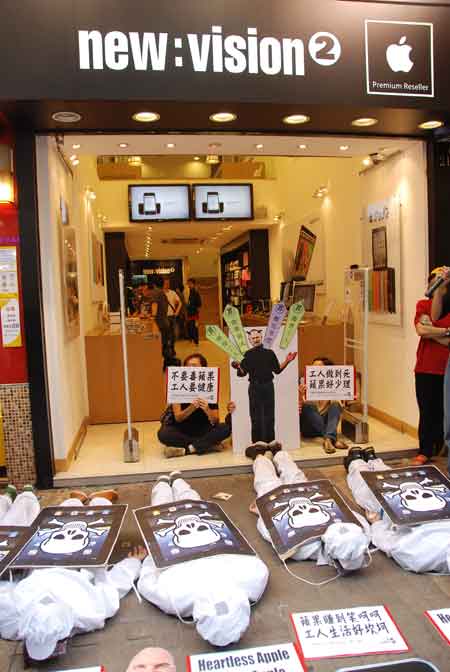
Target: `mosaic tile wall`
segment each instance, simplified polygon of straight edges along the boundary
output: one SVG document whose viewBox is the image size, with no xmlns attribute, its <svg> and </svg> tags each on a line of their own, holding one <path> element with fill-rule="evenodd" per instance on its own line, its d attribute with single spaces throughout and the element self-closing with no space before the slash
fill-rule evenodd
<svg viewBox="0 0 450 672">
<path fill-rule="evenodd" d="M 29 391 L 29 384 L 10 384 L 0 385 L 0 403 L 2 408 L 4 441 L 6 457 L 8 480 L 19 488 L 28 483 L 35 483 L 36 477 L 32 431 L 32 424 Z"/>
</svg>

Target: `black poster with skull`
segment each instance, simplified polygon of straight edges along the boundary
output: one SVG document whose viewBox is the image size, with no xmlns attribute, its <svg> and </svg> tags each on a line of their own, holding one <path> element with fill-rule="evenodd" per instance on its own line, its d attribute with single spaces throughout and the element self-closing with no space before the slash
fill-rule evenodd
<svg viewBox="0 0 450 672">
<path fill-rule="evenodd" d="M 28 540 L 32 533 L 29 527 L 9 526 L 0 526 L 0 577 L 9 566 L 10 566 L 14 559 Z"/>
<path fill-rule="evenodd" d="M 133 512 L 148 551 L 157 567 L 161 568 L 200 558 L 223 554 L 232 554 L 255 555 L 254 550 L 218 504 L 200 500 L 184 500 L 158 506 L 143 507 Z"/>
<path fill-rule="evenodd" d="M 127 505 L 111 505 L 102 506 L 58 507 L 44 508 L 31 526 L 32 536 L 19 553 L 11 566 L 15 568 L 37 568 L 58 566 L 72 568 L 105 566 L 108 562 L 117 539 L 127 510 Z"/>
<path fill-rule="evenodd" d="M 446 520 L 450 520 L 450 481 L 434 466 L 398 468 L 385 471 L 362 472 L 361 475 L 387 515 L 394 525 L 414 525 Z"/>
<path fill-rule="evenodd" d="M 274 548 L 279 557 L 284 560 L 294 555 L 301 546 L 312 540 L 320 538 L 331 524 L 337 522 L 353 523 L 359 525 L 357 520 L 337 490 L 329 480 L 323 479 L 295 484 L 279 486 L 257 499 L 256 504 L 260 515 L 269 533 Z"/>
</svg>

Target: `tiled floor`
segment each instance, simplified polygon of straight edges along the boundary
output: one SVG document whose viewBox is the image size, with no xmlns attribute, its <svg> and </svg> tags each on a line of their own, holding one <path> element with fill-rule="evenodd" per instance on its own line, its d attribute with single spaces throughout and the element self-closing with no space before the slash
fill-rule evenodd
<svg viewBox="0 0 450 672">
<path fill-rule="evenodd" d="M 166 459 L 163 454 L 163 449 L 156 436 L 159 426 L 159 422 L 132 423 L 139 430 L 140 462 L 126 464 L 123 460 L 123 448 L 124 424 L 90 426 L 78 456 L 68 471 L 57 473 L 54 485 L 63 485 L 65 481 L 80 479 L 86 484 L 86 478 L 104 479 L 104 477 L 120 476 L 122 481 L 138 477 L 152 480 L 152 475 L 175 469 L 191 471 L 191 475 L 199 475 L 208 469 L 214 469 L 220 473 L 225 473 L 230 470 L 249 471 L 251 463 L 245 456 L 233 454 L 230 443 L 224 452 L 211 454 L 200 457 L 194 456 Z M 414 454 L 417 450 L 417 444 L 414 439 L 393 429 L 374 419 L 370 419 L 370 443 L 376 447 L 377 451 L 387 454 Z M 320 440 L 302 440 L 301 447 L 293 452 L 293 458 L 308 466 L 319 466 L 323 464 L 334 464 L 342 461 L 344 450 L 327 456 L 322 449 Z M 219 366 L 226 372 L 228 364 L 227 357 L 209 342 L 205 341 L 200 344 L 200 350 L 208 359 L 210 365 Z M 227 375 L 223 375 L 220 393 L 221 416 L 224 417 L 226 405 L 229 399 L 229 381 Z M 182 358 L 192 351 L 192 346 L 186 342 L 177 343 L 178 356 Z"/>
</svg>

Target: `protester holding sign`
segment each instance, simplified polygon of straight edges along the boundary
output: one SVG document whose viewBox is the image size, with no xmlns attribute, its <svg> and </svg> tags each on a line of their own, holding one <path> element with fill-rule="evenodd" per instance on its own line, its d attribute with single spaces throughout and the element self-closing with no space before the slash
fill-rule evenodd
<svg viewBox="0 0 450 672">
<path fill-rule="evenodd" d="M 172 403 L 163 415 L 161 427 L 158 432 L 158 440 L 165 445 L 164 454 L 168 458 L 194 454 L 202 455 L 221 447 L 221 442 L 230 436 L 231 432 L 230 423 L 223 423 L 219 422 L 218 403 L 209 403 L 203 398 L 199 397 L 190 403 Z M 208 367 L 206 358 L 198 352 L 187 357 L 183 363 L 183 367 Z M 229 412 L 232 407 L 229 403 Z"/>
<path fill-rule="evenodd" d="M 207 553 L 221 537 L 219 530 L 223 529 L 223 523 L 210 520 L 206 514 L 202 519 L 197 515 L 184 515 L 167 529 L 173 534 L 174 527 L 179 548 L 206 551 L 199 559 L 181 561 L 164 568 L 158 568 L 150 555 L 144 561 L 137 587 L 141 595 L 167 613 L 175 615 L 181 620 L 192 617 L 200 636 L 214 646 L 224 646 L 238 641 L 248 628 L 250 620 L 250 605 L 259 600 L 267 585 L 269 574 L 268 568 L 256 554 L 221 554 L 212 555 Z M 151 503 L 152 507 L 189 500 L 201 501 L 200 495 L 182 478 L 180 472 L 173 472 L 169 476 L 161 477 L 152 490 Z M 166 534 L 164 529 L 159 534 Z"/>
<path fill-rule="evenodd" d="M 333 522 L 325 510 L 313 499 L 298 496 L 291 499 L 286 511 L 288 524 L 293 522 L 292 529 L 302 526 L 317 526 L 327 521 L 331 523 L 323 534 L 306 542 L 291 557 L 296 560 L 316 560 L 318 565 L 328 564 L 349 571 L 359 569 L 367 564 L 367 559 L 369 539 L 361 527 L 353 523 Z M 258 498 L 274 490 L 280 486 L 308 482 L 306 476 L 298 467 L 286 451 L 278 451 L 272 459 L 272 455 L 269 451 L 264 455 L 258 455 L 253 463 L 254 477 L 254 487 Z M 257 528 L 263 538 L 270 542 L 271 538 L 267 528 L 261 517 L 258 517 Z"/>
<path fill-rule="evenodd" d="M 299 401 L 300 427 L 302 435 L 306 438 L 312 438 L 321 437 L 323 441 L 323 449 L 328 454 L 336 452 L 336 449 L 348 450 L 348 445 L 342 440 L 337 438 L 337 430 L 342 412 L 342 404 L 338 401 L 323 400 L 319 401 L 306 401 L 306 386 L 301 383 L 299 387 Z M 313 362 L 313 366 L 334 366 L 332 361 L 326 357 L 318 357 Z"/>
<path fill-rule="evenodd" d="M 373 544 L 392 558 L 405 570 L 419 573 L 432 572 L 450 574 L 450 519 L 413 525 L 405 525 L 401 527 L 394 525 L 384 512 L 380 503 L 362 475 L 368 472 L 375 472 L 381 474 L 390 471 L 390 467 L 379 458 L 372 447 L 362 449 L 355 447 L 350 450 L 344 461 L 348 473 L 347 483 L 357 504 L 365 510 L 367 519 L 371 524 L 371 539 Z M 420 483 L 413 482 L 413 470 L 419 468 L 413 467 L 403 483 L 399 477 L 397 481 L 400 498 L 400 507 L 408 512 L 432 510 L 437 506 L 442 508 L 441 495 Z"/>
<path fill-rule="evenodd" d="M 0 581 L 0 635 L 3 639 L 23 640 L 28 654 L 32 660 L 41 661 L 52 657 L 59 643 L 67 639 L 73 633 L 89 632 L 103 628 L 106 620 L 118 612 L 120 599 L 128 593 L 140 571 L 142 551 L 135 551 L 108 571 L 103 568 L 90 571 L 66 569 L 63 564 L 49 568 L 32 570 L 25 578 L 14 584 L 7 581 Z M 76 493 L 93 506 L 111 507 L 112 493 L 105 491 L 89 497 L 83 493 Z M 61 507 L 84 507 L 81 499 L 73 497 L 60 504 Z M 81 530 L 70 535 L 83 534 Z"/>
</svg>

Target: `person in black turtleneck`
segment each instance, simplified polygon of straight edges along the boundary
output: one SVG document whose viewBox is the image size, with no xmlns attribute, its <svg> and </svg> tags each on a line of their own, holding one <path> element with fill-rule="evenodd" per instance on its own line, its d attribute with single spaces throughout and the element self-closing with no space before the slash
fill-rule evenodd
<svg viewBox="0 0 450 672">
<path fill-rule="evenodd" d="M 232 365 L 236 370 L 239 377 L 249 376 L 249 384 L 248 388 L 252 443 L 245 451 L 246 456 L 255 459 L 257 455 L 269 450 L 274 453 L 282 448 L 281 444 L 275 440 L 275 402 L 273 378 L 273 374 L 279 375 L 290 362 L 296 358 L 297 353 L 290 351 L 281 366 L 273 350 L 264 348 L 262 342 L 262 329 L 252 329 L 247 336 L 252 347 L 245 354 L 241 362 L 234 361 Z"/>
</svg>

